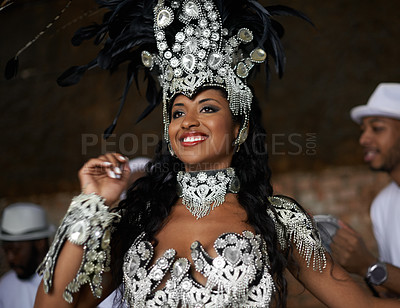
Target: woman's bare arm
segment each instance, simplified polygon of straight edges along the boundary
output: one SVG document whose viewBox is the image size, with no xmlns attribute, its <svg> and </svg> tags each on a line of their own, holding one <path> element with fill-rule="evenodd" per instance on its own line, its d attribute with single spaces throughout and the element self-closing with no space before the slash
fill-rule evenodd
<svg viewBox="0 0 400 308">
<path fill-rule="evenodd" d="M 382 299 L 374 297 L 368 292 L 362 289 L 347 273 L 340 265 L 333 262 L 331 257 L 327 254 L 327 266 L 322 272 L 316 271 L 308 267 L 302 257 L 295 253 L 295 258 L 299 265 L 298 278 L 296 274 L 297 272 L 296 268 L 291 268 L 291 272 L 298 280 L 302 282 L 307 289 L 322 302 L 329 307 L 336 308 L 349 307 L 356 308 L 358 307 L 363 308 L 374 307 L 391 308 L 400 307 L 400 301 L 392 299 Z"/>
<path fill-rule="evenodd" d="M 39 286 L 36 298 L 35 308 L 42 308 L 55 307 L 59 308 L 70 307 L 95 307 L 112 292 L 112 283 L 111 274 L 104 271 L 107 254 L 103 248 L 105 232 L 109 232 L 110 224 L 117 214 L 109 213 L 107 205 L 115 204 L 129 179 L 130 171 L 126 159 L 117 154 L 107 154 L 98 158 L 89 160 L 82 168 L 79 173 L 82 191 L 84 195 L 75 198 L 68 212 L 69 218 L 66 223 L 60 226 L 53 245 L 55 249 L 50 249 L 49 253 L 41 267 L 45 278 Z M 86 232 L 91 233 L 84 239 L 75 241 L 69 237 L 71 223 L 82 220 L 87 222 Z M 98 292 L 89 287 L 88 282 L 91 278 L 92 287 L 99 270 L 102 275 L 101 285 L 103 289 L 100 298 Z M 86 270 L 82 263 L 96 258 L 91 262 L 93 266 L 102 266 L 96 270 L 96 276 L 93 270 Z M 77 280 L 77 287 L 72 287 L 65 293 L 68 286 L 75 278 L 84 277 L 83 281 Z M 97 245 L 89 244 L 91 240 L 101 241 Z M 49 273 L 54 266 L 54 275 L 49 279 Z M 89 253 L 94 253 L 94 258 L 89 259 Z M 103 230 L 101 236 L 94 233 Z M 71 304 L 64 299 L 70 297 Z M 106 244 L 105 249 L 109 250 L 109 244 Z M 46 283 L 49 286 L 47 292 L 45 287 Z M 51 264 L 55 262 L 55 265 L 47 265 L 47 261 Z M 101 257 L 102 261 L 96 260 Z M 59 246 L 54 246 L 57 242 Z"/>
</svg>

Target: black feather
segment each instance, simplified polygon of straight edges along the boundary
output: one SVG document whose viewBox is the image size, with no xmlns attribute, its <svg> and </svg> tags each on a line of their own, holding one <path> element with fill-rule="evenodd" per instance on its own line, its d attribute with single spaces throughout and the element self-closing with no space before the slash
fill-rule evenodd
<svg viewBox="0 0 400 308">
<path fill-rule="evenodd" d="M 71 67 L 68 69 L 57 78 L 57 84 L 60 86 L 65 87 L 77 84 L 81 79 L 86 71 L 96 66 L 97 66 L 97 64 L 96 60 L 92 60 L 89 64 L 80 66 L 75 66 Z"/>
<path fill-rule="evenodd" d="M 140 122 L 140 121 L 153 111 L 156 106 L 160 103 L 161 99 L 161 91 L 158 91 L 157 86 L 157 84 L 152 75 L 147 71 L 145 71 L 145 77 L 148 81 L 146 94 L 146 98 L 148 102 L 148 106 L 146 108 L 137 119 L 136 123 Z"/>
<path fill-rule="evenodd" d="M 100 28 L 104 28 L 96 24 L 85 27 L 83 27 L 77 30 L 71 40 L 72 45 L 77 46 L 79 46 L 84 40 L 88 40 L 100 35 Z"/>
<path fill-rule="evenodd" d="M 64 87 L 74 85 L 78 83 L 79 82 L 86 71 L 88 66 L 84 65 L 82 66 L 75 66 L 71 67 L 68 69 L 57 78 L 57 84 L 60 86 Z"/>
<path fill-rule="evenodd" d="M 108 127 L 106 129 L 103 134 L 103 139 L 105 139 L 105 140 L 109 138 L 113 132 L 116 126 L 116 122 L 114 123 L 113 123 Z"/>
<path fill-rule="evenodd" d="M 19 61 L 18 57 L 14 57 L 7 62 L 5 70 L 5 77 L 8 81 L 9 80 L 13 78 L 17 75 L 19 65 Z"/>
</svg>

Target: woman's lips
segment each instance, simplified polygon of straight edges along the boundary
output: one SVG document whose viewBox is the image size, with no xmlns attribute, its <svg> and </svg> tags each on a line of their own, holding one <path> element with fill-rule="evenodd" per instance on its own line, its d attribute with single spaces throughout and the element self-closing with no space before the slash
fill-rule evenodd
<svg viewBox="0 0 400 308">
<path fill-rule="evenodd" d="M 208 137 L 207 135 L 203 134 L 196 133 L 196 134 L 191 133 L 189 134 L 183 134 L 180 139 L 181 144 L 184 146 L 194 146 L 206 140 Z"/>
</svg>

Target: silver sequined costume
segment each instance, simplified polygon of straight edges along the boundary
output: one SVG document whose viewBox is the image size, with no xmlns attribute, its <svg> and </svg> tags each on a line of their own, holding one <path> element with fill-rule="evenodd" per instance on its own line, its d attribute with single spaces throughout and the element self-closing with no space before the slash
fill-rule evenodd
<svg viewBox="0 0 400 308">
<path fill-rule="evenodd" d="M 191 251 L 192 264 L 187 258 L 176 258 L 176 253 L 174 249 L 167 249 L 162 256 L 152 263 L 153 248 L 144 233 L 139 236 L 125 255 L 124 273 L 125 298 L 130 306 L 139 307 L 268 307 L 275 288 L 270 272 L 269 259 L 266 248 L 266 244 L 260 235 L 255 235 L 249 231 L 245 231 L 241 234 L 231 233 L 224 233 L 217 238 L 214 243 L 214 248 L 217 253 L 217 258 L 211 258 L 198 241 L 194 242 L 191 246 Z M 280 246 L 286 249 L 288 240 L 292 241 L 302 257 L 306 260 L 308 267 L 312 262 L 314 270 L 321 271 L 326 265 L 325 252 L 318 235 L 313 226 L 311 219 L 294 203 L 284 197 L 273 197 L 269 199 L 277 211 L 277 219 L 270 210 L 269 212 L 276 224 Z M 204 286 L 195 281 L 190 273 L 191 266 L 207 278 L 207 282 Z M 166 281 L 162 288 L 158 287 L 162 281 Z M 278 218 L 284 227 L 276 222 Z"/>
<path fill-rule="evenodd" d="M 215 240 L 214 245 L 217 257 L 213 258 L 205 251 L 200 242 L 196 241 L 190 246 L 192 263 L 187 258 L 177 258 L 175 250 L 171 248 L 165 251 L 161 257 L 153 262 L 154 249 L 144 233 L 138 236 L 125 255 L 123 268 L 124 276 L 124 297 L 129 306 L 135 307 L 269 307 L 275 288 L 274 282 L 270 272 L 270 267 L 266 244 L 260 235 L 244 230 L 242 234 L 232 233 L 224 233 Z M 270 208 L 267 212 L 275 223 L 279 244 L 283 250 L 287 247 L 290 240 L 310 267 L 311 263 L 314 271 L 322 271 L 326 265 L 325 251 L 311 219 L 296 204 L 286 197 L 271 197 L 270 201 L 275 209 L 276 216 Z M 72 206 L 59 229 L 60 238 L 56 237 L 49 252 L 41 266 L 41 272 L 52 274 L 57 260 L 59 248 L 66 239 L 71 240 L 71 234 L 76 235 L 80 229 L 76 227 L 79 222 L 73 221 L 77 210 L 87 212 L 94 211 L 99 219 L 91 219 L 82 236 L 78 244 L 83 244 L 86 248 L 95 237 L 100 240 L 105 237 L 99 233 L 108 232 L 111 217 L 101 198 L 95 195 L 85 195 L 74 199 Z M 72 302 L 72 294 L 78 292 L 81 285 L 88 283 L 92 288 L 94 296 L 101 297 L 101 287 L 94 288 L 93 278 L 94 271 L 88 264 L 92 262 L 86 251 L 78 275 L 74 280 L 80 282 L 69 284 L 65 292 L 67 301 Z M 202 285 L 195 280 L 190 273 L 191 266 L 207 278 L 206 285 Z M 45 291 L 48 292 L 52 285 L 53 274 L 44 276 Z M 109 264 L 109 244 L 103 241 L 103 245 L 95 245 L 96 249 L 104 249 L 108 252 L 104 262 Z M 99 265 L 101 269 L 96 275 L 101 274 L 105 267 L 101 261 Z M 105 219 L 108 223 L 100 223 Z M 93 236 L 86 234 L 93 232 Z M 95 253 L 101 254 L 101 250 Z M 101 277 L 97 280 L 101 283 Z M 80 207 L 77 203 L 82 203 Z"/>
</svg>

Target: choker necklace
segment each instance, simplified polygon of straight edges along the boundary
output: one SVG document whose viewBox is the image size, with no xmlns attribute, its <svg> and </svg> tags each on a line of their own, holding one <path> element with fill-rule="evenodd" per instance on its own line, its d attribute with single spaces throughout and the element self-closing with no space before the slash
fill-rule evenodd
<svg viewBox="0 0 400 308">
<path fill-rule="evenodd" d="M 203 217 L 209 214 L 211 210 L 220 205 L 225 201 L 225 196 L 228 192 L 237 193 L 240 189 L 240 182 L 233 168 L 230 167 L 226 169 L 216 170 L 210 170 L 195 172 L 186 172 L 180 171 L 177 175 L 177 182 L 178 196 L 182 198 L 182 202 L 191 213 L 193 215 L 198 219 Z"/>
</svg>

